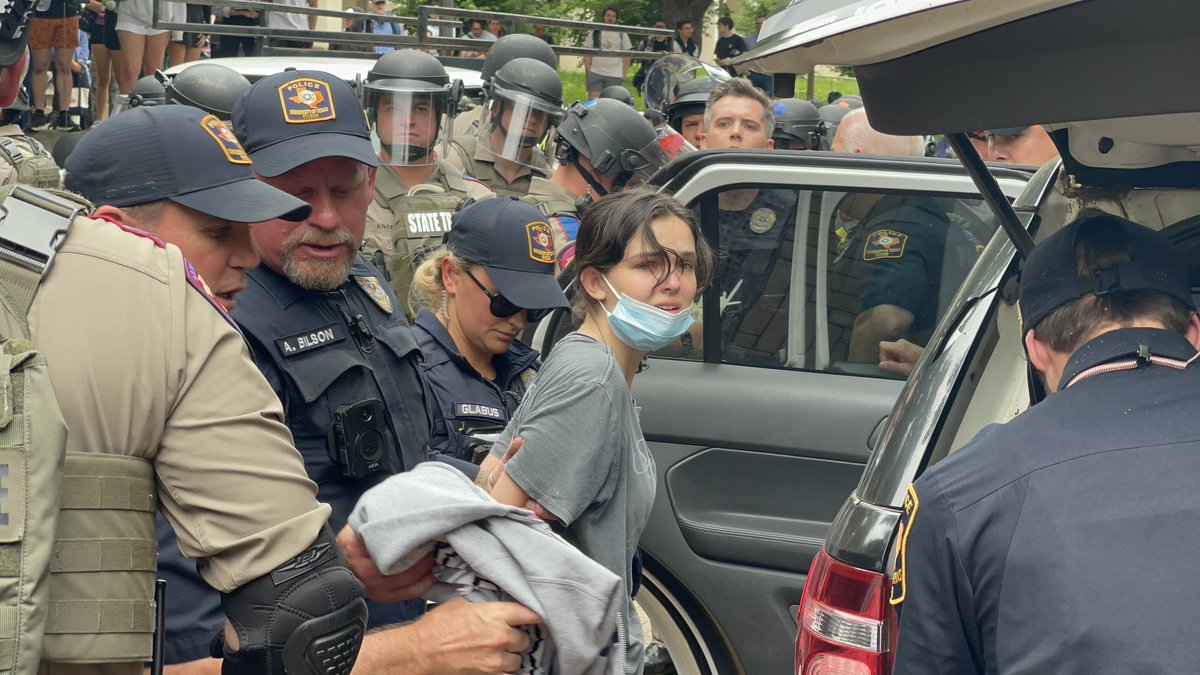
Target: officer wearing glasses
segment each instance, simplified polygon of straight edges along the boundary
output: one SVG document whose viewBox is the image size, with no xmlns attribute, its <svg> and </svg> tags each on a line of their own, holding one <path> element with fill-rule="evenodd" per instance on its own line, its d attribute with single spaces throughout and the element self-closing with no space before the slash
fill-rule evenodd
<svg viewBox="0 0 1200 675">
<path fill-rule="evenodd" d="M 435 417 L 430 442 L 431 450 L 471 461 L 472 448 L 464 436 L 502 430 L 533 380 L 540 365 L 537 353 L 517 339 L 528 323 L 535 322 L 554 308 L 570 306 L 555 279 L 553 230 L 539 210 L 513 197 L 475 202 L 454 215 L 443 246 L 432 253 L 416 270 L 412 293 L 413 308 L 420 308 L 413 329 L 424 356 L 423 366 L 432 394 Z"/>
</svg>

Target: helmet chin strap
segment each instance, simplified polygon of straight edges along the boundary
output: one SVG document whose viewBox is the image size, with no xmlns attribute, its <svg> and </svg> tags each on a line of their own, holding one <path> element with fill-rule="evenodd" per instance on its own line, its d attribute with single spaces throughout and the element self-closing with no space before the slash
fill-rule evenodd
<svg viewBox="0 0 1200 675">
<path fill-rule="evenodd" d="M 407 163 L 411 163 L 429 156 L 432 153 L 437 141 L 432 145 L 424 148 L 413 146 L 403 146 L 407 148 Z M 384 143 L 380 141 L 381 148 L 385 150 L 390 158 L 395 159 L 395 144 Z"/>
</svg>

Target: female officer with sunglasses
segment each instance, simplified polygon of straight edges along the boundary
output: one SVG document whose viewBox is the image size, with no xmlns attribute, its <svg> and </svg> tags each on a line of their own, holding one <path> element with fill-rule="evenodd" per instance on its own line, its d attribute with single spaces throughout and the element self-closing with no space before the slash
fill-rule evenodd
<svg viewBox="0 0 1200 675">
<path fill-rule="evenodd" d="M 501 431 L 535 376 L 540 363 L 536 353 L 517 339 L 528 323 L 537 320 L 554 308 L 570 306 L 555 280 L 552 230 L 542 214 L 535 208 L 512 197 L 488 199 L 470 205 L 455 214 L 444 244 L 416 269 L 411 295 L 412 307 L 420 309 L 414 323 L 414 333 L 424 355 L 424 368 L 437 412 L 430 441 L 431 450 L 472 461 L 471 448 L 463 447 L 466 435 Z"/>
</svg>

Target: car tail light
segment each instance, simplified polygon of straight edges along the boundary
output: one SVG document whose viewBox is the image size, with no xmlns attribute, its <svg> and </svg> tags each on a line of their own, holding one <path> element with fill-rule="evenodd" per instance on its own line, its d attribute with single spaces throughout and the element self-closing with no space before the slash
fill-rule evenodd
<svg viewBox="0 0 1200 675">
<path fill-rule="evenodd" d="M 796 675 L 890 675 L 896 635 L 896 612 L 888 602 L 889 582 L 885 575 L 859 569 L 836 561 L 822 549 L 814 561 L 808 575 L 798 612 L 799 630 L 796 647 Z"/>
</svg>

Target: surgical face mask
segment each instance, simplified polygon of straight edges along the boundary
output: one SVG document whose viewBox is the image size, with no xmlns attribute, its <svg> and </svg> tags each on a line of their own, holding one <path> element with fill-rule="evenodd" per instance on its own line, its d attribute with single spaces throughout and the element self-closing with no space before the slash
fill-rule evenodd
<svg viewBox="0 0 1200 675">
<path fill-rule="evenodd" d="M 689 306 L 674 314 L 631 298 L 626 294 L 618 292 L 605 277 L 602 277 L 608 287 L 618 298 L 617 304 L 611 312 L 602 304 L 614 333 L 622 342 L 635 349 L 649 353 L 661 349 L 686 332 L 695 323 Z"/>
</svg>

